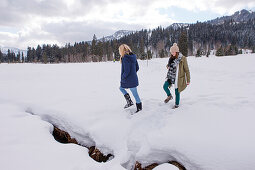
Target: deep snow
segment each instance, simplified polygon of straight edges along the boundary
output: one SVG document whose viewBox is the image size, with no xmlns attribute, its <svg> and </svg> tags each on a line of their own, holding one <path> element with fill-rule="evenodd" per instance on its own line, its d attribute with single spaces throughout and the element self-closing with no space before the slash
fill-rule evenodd
<svg viewBox="0 0 255 170">
<path fill-rule="evenodd" d="M 188 62 L 191 74 L 191 83 L 181 95 L 180 108 L 173 110 L 174 101 L 164 104 L 165 94 L 162 87 L 165 80 L 167 70 L 165 66 L 169 59 L 151 59 L 147 68 L 147 61 L 139 61 L 140 67 L 138 74 L 140 83 L 138 90 L 144 107 L 142 111 L 134 115 L 129 114 L 135 111 L 135 107 L 125 110 L 123 108 L 125 100 L 118 88 L 120 79 L 120 66 L 119 62 L 72 64 L 0 64 L 0 131 L 1 135 L 0 146 L 0 169 L 14 170 L 19 169 L 29 170 L 72 169 L 114 169 L 118 170 L 131 167 L 136 160 L 140 162 L 145 166 L 155 162 L 162 163 L 175 160 L 183 164 L 187 169 L 226 170 L 255 169 L 255 138 L 253 134 L 255 127 L 254 121 L 255 115 L 255 88 L 255 54 L 223 57 L 219 58 L 214 56 L 197 58 L 188 56 Z M 82 144 L 89 145 L 96 145 L 102 152 L 114 154 L 114 159 L 106 163 L 97 163 L 88 156 L 86 148 L 72 144 L 61 144 L 55 141 L 51 133 L 53 129 L 51 123 L 68 132 Z"/>
</svg>

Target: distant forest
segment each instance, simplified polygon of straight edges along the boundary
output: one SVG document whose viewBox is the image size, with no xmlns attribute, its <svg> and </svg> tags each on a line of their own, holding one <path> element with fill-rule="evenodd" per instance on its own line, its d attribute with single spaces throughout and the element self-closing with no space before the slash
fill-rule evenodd
<svg viewBox="0 0 255 170">
<path fill-rule="evenodd" d="M 197 56 L 206 55 L 208 56 L 211 50 L 216 50 L 216 56 L 231 55 L 241 54 L 240 49 L 249 49 L 255 52 L 255 19 L 251 19 L 245 22 L 235 22 L 232 20 L 228 20 L 221 24 L 212 24 L 208 22 L 198 22 L 194 24 L 180 25 L 181 26 L 172 25 L 166 28 L 159 27 L 150 31 L 146 29 L 132 33 L 121 38 L 108 41 L 102 39 L 98 40 L 95 34 L 91 42 L 82 41 L 72 44 L 68 43 L 64 47 L 60 47 L 57 45 L 51 45 L 47 44 L 40 46 L 39 44 L 36 48 L 30 47 L 27 48 L 27 57 L 24 57 L 24 53 L 15 54 L 9 50 L 5 56 L 0 50 L 0 62 L 14 63 L 18 62 L 35 63 L 53 63 L 86 62 L 95 62 L 119 60 L 118 46 L 123 43 L 128 44 L 139 59 L 149 59 L 153 57 L 161 57 L 161 58 L 169 56 L 169 49 L 175 41 L 180 47 L 182 53 L 187 56 L 190 55 Z"/>
</svg>

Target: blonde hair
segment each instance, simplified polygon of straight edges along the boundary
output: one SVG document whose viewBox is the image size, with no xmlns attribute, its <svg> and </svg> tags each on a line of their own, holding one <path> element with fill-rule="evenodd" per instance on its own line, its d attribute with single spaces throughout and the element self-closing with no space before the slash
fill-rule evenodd
<svg viewBox="0 0 255 170">
<path fill-rule="evenodd" d="M 119 46 L 119 53 L 121 57 L 120 60 L 121 60 L 122 56 L 123 58 L 125 54 L 128 54 L 132 52 L 132 51 L 128 45 L 124 44 L 123 44 Z"/>
</svg>

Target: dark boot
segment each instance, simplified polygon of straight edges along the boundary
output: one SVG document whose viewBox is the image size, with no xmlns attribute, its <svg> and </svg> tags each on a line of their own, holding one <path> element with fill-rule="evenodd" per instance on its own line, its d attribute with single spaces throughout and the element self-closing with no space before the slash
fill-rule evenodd
<svg viewBox="0 0 255 170">
<path fill-rule="evenodd" d="M 136 103 L 137 111 L 134 113 L 136 113 L 142 110 L 142 103 Z"/>
<path fill-rule="evenodd" d="M 179 105 L 175 105 L 171 108 L 174 109 L 175 109 L 179 107 Z"/>
<path fill-rule="evenodd" d="M 129 107 L 133 105 L 133 103 L 131 99 L 129 94 L 128 93 L 124 95 L 125 99 L 126 99 L 127 103 L 124 107 L 124 109 Z"/>
<path fill-rule="evenodd" d="M 168 103 L 170 99 L 171 101 L 173 99 L 172 95 L 168 96 L 164 101 L 166 103 Z"/>
</svg>

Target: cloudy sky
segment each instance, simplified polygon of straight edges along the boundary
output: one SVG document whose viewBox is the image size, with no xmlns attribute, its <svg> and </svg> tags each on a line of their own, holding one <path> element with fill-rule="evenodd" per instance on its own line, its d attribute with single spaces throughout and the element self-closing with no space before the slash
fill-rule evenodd
<svg viewBox="0 0 255 170">
<path fill-rule="evenodd" d="M 165 27 L 175 22 L 193 23 L 197 21 L 204 21 L 225 15 L 231 15 L 236 11 L 243 9 L 255 11 L 255 0 L 178 0 L 90 0 L 1 0 L 0 5 L 0 47 L 16 47 L 22 49 L 26 49 L 28 45 L 33 47 L 39 44 L 57 44 L 61 46 L 69 42 L 71 43 L 83 41 L 91 40 L 94 33 L 99 38 L 112 34 L 118 30 L 139 30 L 143 28 L 154 28 L 160 25 Z"/>
</svg>

